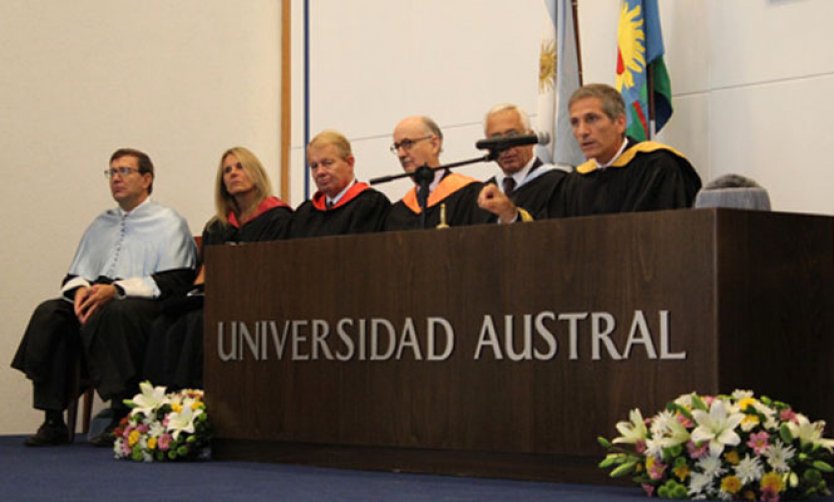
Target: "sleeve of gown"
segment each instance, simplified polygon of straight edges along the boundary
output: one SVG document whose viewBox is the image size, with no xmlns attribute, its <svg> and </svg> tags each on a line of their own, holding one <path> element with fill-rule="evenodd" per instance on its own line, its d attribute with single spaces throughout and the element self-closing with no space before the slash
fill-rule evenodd
<svg viewBox="0 0 834 502">
<path fill-rule="evenodd" d="M 169 225 L 170 230 L 159 236 L 157 252 L 157 262 L 156 271 L 149 276 L 120 279 L 114 282 L 124 290 L 125 296 L 130 297 L 163 299 L 169 296 L 183 294 L 188 291 L 194 279 L 197 259 L 196 254 L 196 246 L 184 219 L 177 217 Z"/>
<path fill-rule="evenodd" d="M 636 205 L 635 210 L 651 210 L 685 208 L 691 207 L 695 196 L 700 186 L 700 179 L 687 161 L 667 152 L 658 152 L 650 162 L 653 164 L 651 169 L 646 170 L 648 177 L 644 182 L 644 192 L 639 196 L 640 200 Z"/>
</svg>

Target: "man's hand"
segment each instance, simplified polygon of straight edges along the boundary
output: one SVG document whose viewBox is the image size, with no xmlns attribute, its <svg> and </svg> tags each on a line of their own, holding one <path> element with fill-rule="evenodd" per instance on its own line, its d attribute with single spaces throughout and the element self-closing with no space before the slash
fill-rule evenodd
<svg viewBox="0 0 834 502">
<path fill-rule="evenodd" d="M 515 221 L 518 215 L 518 209 L 515 205 L 504 193 L 500 191 L 496 185 L 489 183 L 484 186 L 478 197 L 478 204 L 480 208 L 498 216 L 500 223 L 511 223 Z"/>
<path fill-rule="evenodd" d="M 76 290 L 74 301 L 74 311 L 77 318 L 82 325 L 98 310 L 116 297 L 117 291 L 115 286 L 107 284 L 96 284 L 91 287 L 81 287 Z"/>
</svg>

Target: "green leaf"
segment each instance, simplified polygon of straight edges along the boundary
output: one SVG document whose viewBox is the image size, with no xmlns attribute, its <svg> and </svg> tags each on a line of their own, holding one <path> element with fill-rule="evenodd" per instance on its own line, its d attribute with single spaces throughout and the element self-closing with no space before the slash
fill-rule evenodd
<svg viewBox="0 0 834 502">
<path fill-rule="evenodd" d="M 617 457 L 623 456 L 621 454 L 608 454 L 598 465 L 598 467 L 604 469 L 609 467 L 617 463 Z"/>
<path fill-rule="evenodd" d="M 817 460 L 812 463 L 812 466 L 820 471 L 828 473 L 834 472 L 834 467 L 824 461 L 820 460 Z"/>
<path fill-rule="evenodd" d="M 620 477 L 632 473 L 634 470 L 636 463 L 632 461 L 633 462 L 628 462 L 623 464 L 612 470 L 609 476 L 613 478 Z"/>
<path fill-rule="evenodd" d="M 779 433 L 780 437 L 784 443 L 789 444 L 793 442 L 793 438 L 789 429 L 785 423 L 780 426 Z"/>
<path fill-rule="evenodd" d="M 676 405 L 677 407 L 677 411 L 681 413 L 683 415 L 688 419 L 692 421 L 694 419 L 690 411 L 686 408 L 682 406 Z"/>
<path fill-rule="evenodd" d="M 597 438 L 598 443 L 603 447 L 607 449 L 611 449 L 612 445 L 605 437 L 599 436 Z"/>
<path fill-rule="evenodd" d="M 705 411 L 708 411 L 708 408 L 705 403 L 697 394 L 693 394 L 692 397 L 692 402 L 693 408 Z"/>
</svg>

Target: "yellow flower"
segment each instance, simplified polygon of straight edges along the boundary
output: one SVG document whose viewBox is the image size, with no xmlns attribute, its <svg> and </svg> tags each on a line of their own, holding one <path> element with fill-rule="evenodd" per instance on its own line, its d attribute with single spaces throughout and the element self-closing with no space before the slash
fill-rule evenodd
<svg viewBox="0 0 834 502">
<path fill-rule="evenodd" d="M 172 403 L 171 405 L 172 411 L 179 413 L 182 409 L 182 405 L 178 403 Z"/>
<path fill-rule="evenodd" d="M 782 476 L 775 472 L 769 472 L 762 477 L 760 482 L 760 486 L 762 490 L 766 490 L 770 491 L 774 493 L 778 493 L 784 491 L 785 487 Z"/>
<path fill-rule="evenodd" d="M 147 446 L 149 450 L 153 450 L 156 448 L 157 438 L 153 437 L 150 437 L 147 441 Z"/>
<path fill-rule="evenodd" d="M 739 478 L 735 476 L 731 475 L 723 478 L 721 482 L 721 491 L 727 493 L 731 494 L 735 494 L 742 488 L 742 484 Z"/>
<path fill-rule="evenodd" d="M 677 478 L 682 482 L 689 476 L 690 470 L 686 464 L 682 464 L 674 468 L 673 471 Z"/>
<path fill-rule="evenodd" d="M 735 450 L 728 450 L 724 455 L 725 460 L 732 465 L 737 465 L 740 461 L 738 452 Z"/>
<path fill-rule="evenodd" d="M 760 418 L 756 415 L 745 415 L 741 422 L 741 428 L 746 432 L 750 431 L 760 423 Z"/>
<path fill-rule="evenodd" d="M 757 400 L 751 397 L 741 399 L 738 403 L 738 406 L 741 411 L 746 411 L 747 408 L 750 407 L 754 406 Z"/>
<path fill-rule="evenodd" d="M 138 430 L 135 430 L 131 431 L 128 437 L 128 445 L 132 447 L 133 446 L 138 442 L 140 435 L 139 431 Z"/>
</svg>

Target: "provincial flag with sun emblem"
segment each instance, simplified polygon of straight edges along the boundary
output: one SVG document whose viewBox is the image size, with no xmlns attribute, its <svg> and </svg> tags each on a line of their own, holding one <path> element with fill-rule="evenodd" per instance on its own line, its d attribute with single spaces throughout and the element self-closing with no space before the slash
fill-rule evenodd
<svg viewBox="0 0 834 502">
<path fill-rule="evenodd" d="M 539 95 L 537 107 L 537 125 L 539 131 L 550 133 L 551 144 L 538 146 L 536 154 L 543 162 L 557 164 L 564 167 L 580 165 L 585 159 L 573 135 L 569 117 L 568 102 L 571 95 L 580 85 L 578 56 L 572 7 L 569 0 L 545 0 L 545 5 L 548 12 L 541 44 L 539 76 Z"/>
<path fill-rule="evenodd" d="M 651 139 L 656 131 L 660 131 L 672 115 L 672 96 L 670 79 L 664 61 L 664 48 L 657 0 L 623 0 L 618 27 L 618 37 L 616 79 L 616 87 L 625 100 L 628 124 L 626 134 L 638 140 Z M 649 95 L 650 79 L 654 101 L 654 123 L 652 123 L 649 107 Z"/>
</svg>

